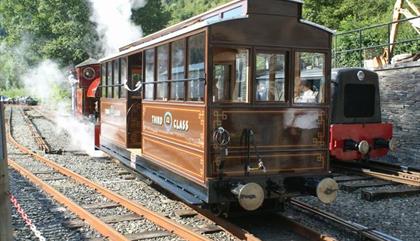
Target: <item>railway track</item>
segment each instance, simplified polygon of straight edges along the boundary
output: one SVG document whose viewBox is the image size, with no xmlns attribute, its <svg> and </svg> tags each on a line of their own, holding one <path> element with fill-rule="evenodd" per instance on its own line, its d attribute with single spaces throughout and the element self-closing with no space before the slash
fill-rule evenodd
<svg viewBox="0 0 420 241">
<path fill-rule="evenodd" d="M 351 221 L 346 220 L 331 213 L 327 212 L 303 202 L 291 198 L 290 203 L 292 207 L 304 212 L 308 213 L 317 217 L 320 217 L 328 221 L 336 224 L 342 227 L 347 229 L 361 237 L 362 240 L 381 241 L 401 241 L 401 240 L 391 236 L 379 231 Z"/>
<path fill-rule="evenodd" d="M 7 139 L 11 143 L 23 153 L 27 154 L 37 161 L 45 165 L 41 171 L 31 171 L 11 159 L 10 163 L 11 167 L 40 187 L 55 199 L 88 223 L 92 227 L 104 236 L 112 240 L 138 240 L 146 238 L 152 238 L 167 237 L 175 234 L 179 237 L 186 240 L 211 240 L 203 233 L 222 232 L 226 232 L 230 234 L 238 240 L 261 241 L 248 232 L 205 211 L 200 209 L 193 210 L 191 209 L 180 212 L 176 215 L 183 217 L 202 216 L 209 220 L 217 220 L 219 224 L 203 226 L 199 228 L 195 227 L 189 227 L 179 224 L 167 217 L 161 215 L 145 208 L 137 203 L 130 200 L 107 189 L 68 169 L 61 166 L 41 155 L 21 145 L 12 137 L 11 128 L 8 128 Z M 56 181 L 63 180 L 70 183 L 67 179 L 85 186 L 97 192 L 110 202 L 95 204 L 86 204 L 80 206 L 62 194 L 46 182 L 51 181 Z M 125 222 L 132 220 L 135 221 L 143 218 L 150 220 L 163 230 L 148 231 L 143 233 L 132 234 L 124 236 L 109 225 L 110 222 L 114 223 L 118 220 Z M 98 218 L 90 212 L 94 208 L 96 213 L 101 213 L 101 209 L 117 208 L 118 207 L 125 208 L 133 214 L 122 216 L 106 217 Z M 9 127 L 11 126 L 12 112 L 11 110 L 9 121 Z M 75 226 L 81 226 L 81 223 L 76 222 Z M 48 171 L 44 171 L 46 167 Z"/>
<path fill-rule="evenodd" d="M 38 148 L 42 151 L 46 153 L 50 153 L 51 151 L 51 150 L 50 146 L 46 143 L 44 139 L 41 135 L 38 130 L 33 124 L 32 122 L 27 115 L 26 115 L 24 110 L 23 109 L 19 109 L 22 115 L 25 122 L 29 128 L 30 131 L 33 138 L 38 146 Z"/>
<path fill-rule="evenodd" d="M 38 161 L 44 164 L 44 168 L 49 168 L 48 175 L 57 177 L 49 179 L 55 181 L 59 180 L 70 181 L 83 185 L 100 195 L 111 202 L 100 204 L 91 204 L 93 209 L 116 207 L 121 207 L 133 213 L 125 216 L 102 218 L 108 221 L 104 221 L 94 215 L 85 208 L 81 207 L 60 193 L 32 172 L 11 160 L 11 167 L 25 176 L 52 196 L 58 201 L 75 213 L 104 236 L 112 240 L 137 240 L 142 239 L 146 236 L 150 238 L 155 237 L 170 236 L 174 234 L 186 240 L 211 240 L 202 234 L 203 233 L 211 231 L 209 227 L 204 228 L 199 230 L 181 225 L 175 222 L 170 219 L 159 214 L 151 211 L 138 204 L 111 191 L 66 168 L 64 168 L 18 144 L 15 140 L 8 136 L 9 141 L 15 145 L 19 150 L 30 155 Z M 143 219 L 144 218 L 152 222 L 166 231 L 154 230 L 156 231 L 127 236 L 123 235 L 107 224 L 113 223 L 120 219 L 120 222 L 126 221 Z M 41 172 L 37 174 L 46 174 Z"/>
<path fill-rule="evenodd" d="M 8 141 L 18 148 L 21 152 L 31 156 L 35 160 L 42 164 L 41 170 L 29 170 L 16 162 L 11 160 L 11 167 L 40 187 L 49 194 L 66 207 L 88 223 L 92 227 L 104 236 L 112 240 L 137 240 L 147 238 L 155 238 L 175 235 L 186 240 L 211 240 L 203 234 L 209 232 L 219 232 L 224 230 L 217 226 L 208 226 L 200 228 L 194 228 L 179 224 L 169 218 L 147 209 L 139 204 L 109 190 L 70 170 L 65 168 L 17 143 L 12 137 L 10 131 L 7 134 Z M 102 197 L 95 200 L 102 199 L 111 201 L 100 204 L 85 204 L 86 209 L 80 206 L 62 194 L 46 182 L 51 181 L 59 181 L 61 180 L 68 183 L 72 182 L 90 189 L 88 192 L 94 192 Z M 132 221 L 145 219 L 159 226 L 163 230 L 157 230 L 134 234 L 124 236 L 109 225 L 111 223 Z M 96 209 L 95 213 L 100 213 L 99 209 L 116 208 L 119 207 L 123 208 L 132 213 L 124 216 L 106 217 L 102 217 L 105 221 L 93 214 L 87 209 Z M 39 177 L 46 174 L 49 176 L 43 180 Z M 251 237 L 251 235 L 245 235 L 244 236 Z M 246 239 L 249 240 L 258 240 L 256 239 Z"/>
<path fill-rule="evenodd" d="M 370 161 L 365 163 L 348 163 L 338 162 L 334 163 L 333 167 L 338 173 L 342 172 L 355 174 L 359 176 L 345 178 L 341 180 L 339 178 L 335 181 L 342 182 L 346 182 L 359 181 L 359 183 L 351 184 L 346 184 L 340 185 L 340 188 L 346 191 L 352 192 L 361 188 L 383 187 L 390 186 L 395 186 L 399 187 L 392 190 L 385 189 L 371 190 L 361 190 L 361 198 L 368 201 L 374 201 L 386 198 L 394 197 L 415 195 L 420 193 L 420 170 L 415 168 L 376 161 Z"/>
<path fill-rule="evenodd" d="M 217 224 L 214 226 L 203 227 L 199 232 L 223 230 L 231 234 L 236 238 L 240 240 L 247 240 L 256 241 L 260 239 L 234 224 L 222 218 L 215 216 L 206 210 L 203 210 L 196 207 L 190 207 L 191 209 L 186 208 L 181 212 L 176 215 L 183 217 L 188 217 L 195 216 L 204 217 Z M 329 235 L 325 235 L 313 230 L 290 218 L 281 215 L 276 217 L 274 222 L 281 224 L 279 228 L 286 228 L 293 231 L 305 240 L 317 241 L 316 240 L 330 241 L 337 240 Z M 137 233 L 137 237 L 147 236 L 152 237 L 160 237 L 158 236 L 166 237 L 170 236 L 173 232 L 165 230 L 156 230 L 154 231 L 150 231 L 146 233 Z M 363 229 L 361 225 L 355 225 L 353 231 L 362 236 L 367 229 Z M 399 239 L 378 239 L 371 238 L 366 240 L 394 241 Z M 112 204 L 108 203 L 104 203 L 97 206 L 114 206 L 118 204 L 114 203 Z M 39 158 L 43 163 L 45 162 L 41 160 L 46 157 L 40 156 Z M 130 239 L 134 239 L 135 235 L 131 235 Z M 91 209 L 93 205 L 86 205 Z M 29 152 L 34 158 L 35 158 L 33 153 Z M 321 215 L 315 214 L 319 217 L 324 217 Z M 135 218 L 131 216 L 129 216 L 125 218 Z M 384 234 L 385 238 L 390 236 Z M 96 212 L 101 212 L 98 208 Z M 358 231 L 354 231 L 358 227 L 359 227 Z M 190 240 L 197 240 L 195 239 L 187 239 Z"/>
<path fill-rule="evenodd" d="M 354 163 L 336 162 L 332 165 L 335 169 L 344 170 L 357 173 L 360 173 L 380 179 L 408 185 L 416 187 L 420 187 L 420 169 L 415 168 L 376 161 L 371 161 L 366 162 Z"/>
</svg>

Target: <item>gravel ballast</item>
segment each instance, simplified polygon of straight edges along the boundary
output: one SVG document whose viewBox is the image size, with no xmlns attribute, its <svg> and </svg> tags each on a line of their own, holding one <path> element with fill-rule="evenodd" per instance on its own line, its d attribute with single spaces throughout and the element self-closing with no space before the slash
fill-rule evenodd
<svg viewBox="0 0 420 241">
<path fill-rule="evenodd" d="M 353 192 L 339 191 L 337 201 L 330 205 L 323 204 L 314 197 L 302 197 L 298 199 L 349 220 L 388 234 L 405 241 L 415 241 L 420 240 L 420 229 L 416 228 L 420 223 L 420 194 L 408 197 L 397 197 L 371 202 L 361 199 L 361 190 L 370 190 L 365 188 Z M 187 225 L 197 227 L 207 223 L 209 221 L 198 218 L 183 219 L 177 216 L 177 210 L 186 209 L 184 205 L 159 192 L 138 176 L 134 174 L 134 180 L 126 180 L 126 176 L 133 175 L 117 175 L 128 171 L 120 165 L 116 163 L 107 157 L 95 158 L 85 155 L 75 155 L 70 152 L 66 152 L 62 155 L 45 155 L 50 159 L 128 198 L 135 200 L 148 208 L 179 221 Z M 357 236 L 333 225 L 296 210 L 286 204 L 285 215 L 293 218 L 323 233 L 329 234 L 340 240 L 359 240 Z M 37 118 L 34 122 L 48 142 L 55 142 L 55 147 L 69 150 L 75 147 L 66 147 L 71 141 L 71 135 L 61 132 L 58 139 L 56 128 L 52 122 Z M 278 240 L 279 232 L 272 228 L 267 228 L 271 225 L 263 218 L 255 225 L 240 224 L 252 233 L 258 234 L 266 240 Z M 21 143 L 31 144 L 28 135 L 24 128 L 24 123 L 15 122 L 14 133 L 16 140 Z M 232 240 L 234 238 L 222 232 L 208 235 L 212 240 Z M 380 188 L 398 188 L 398 186 L 388 186 Z M 14 118 L 20 118 L 15 110 Z"/>
</svg>

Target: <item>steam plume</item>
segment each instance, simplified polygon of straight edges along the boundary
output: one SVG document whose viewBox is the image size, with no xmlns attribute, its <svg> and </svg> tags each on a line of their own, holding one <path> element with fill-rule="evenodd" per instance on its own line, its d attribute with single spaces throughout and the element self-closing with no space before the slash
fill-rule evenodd
<svg viewBox="0 0 420 241">
<path fill-rule="evenodd" d="M 96 0 L 89 0 L 92 6 L 92 17 L 89 19 L 97 25 L 96 29 L 100 37 L 105 56 L 117 52 L 119 47 L 139 39 L 142 35 L 142 30 L 140 26 L 136 26 L 131 20 L 131 9 L 137 9 L 144 6 L 147 2 L 144 0 L 114 0 L 110 1 Z"/>
</svg>

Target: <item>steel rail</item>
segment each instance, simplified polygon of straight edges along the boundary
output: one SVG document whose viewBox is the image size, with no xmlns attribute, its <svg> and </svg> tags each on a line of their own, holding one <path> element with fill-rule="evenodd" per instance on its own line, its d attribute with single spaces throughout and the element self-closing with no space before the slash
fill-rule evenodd
<svg viewBox="0 0 420 241">
<path fill-rule="evenodd" d="M 337 239 L 331 236 L 322 234 L 313 229 L 310 228 L 285 216 L 280 214 L 279 213 L 280 222 L 284 225 L 288 227 L 290 229 L 295 233 L 311 241 L 337 241 Z"/>
<path fill-rule="evenodd" d="M 38 186 L 47 193 L 52 196 L 55 200 L 63 205 L 78 216 L 105 237 L 109 238 L 111 240 L 117 240 L 128 241 L 128 239 L 112 227 L 101 220 L 66 197 L 58 191 L 24 168 L 9 158 L 9 165 L 23 176 L 27 178 L 33 183 Z"/>
<path fill-rule="evenodd" d="M 400 166 L 393 164 L 375 161 L 370 161 L 366 163 L 352 163 L 336 162 L 332 165 L 335 167 L 360 173 L 380 179 L 394 182 L 413 186 L 420 187 L 420 172 L 418 169 L 404 166 Z"/>
<path fill-rule="evenodd" d="M 383 233 L 374 229 L 372 229 L 357 223 L 343 219 L 333 214 L 319 209 L 303 202 L 291 198 L 290 203 L 291 205 L 305 211 L 333 222 L 338 224 L 358 234 L 367 240 L 376 241 L 402 241 L 399 239 Z"/>
<path fill-rule="evenodd" d="M 209 211 L 192 205 L 186 205 L 189 207 L 197 212 L 197 213 L 205 218 L 210 220 L 214 222 L 222 228 L 222 229 L 243 241 L 260 241 L 262 240 L 258 238 L 252 234 L 245 230 L 222 218 L 215 215 Z"/>
<path fill-rule="evenodd" d="M 25 122 L 28 126 L 33 138 L 35 139 L 35 141 L 39 148 L 40 149 L 46 153 L 50 153 L 50 148 L 49 146 L 42 137 L 38 130 L 39 129 L 36 129 L 34 125 L 27 115 L 26 115 L 22 109 L 20 109 L 21 112 L 24 120 Z"/>
<path fill-rule="evenodd" d="M 58 172 L 73 179 L 74 180 L 95 190 L 99 193 L 118 204 L 154 223 L 167 231 L 187 240 L 200 241 L 210 241 L 210 239 L 201 234 L 194 231 L 183 225 L 179 224 L 172 220 L 148 209 L 143 206 L 128 199 L 105 188 L 70 170 L 61 166 L 50 160 L 32 151 L 16 142 L 9 132 L 7 135 L 8 140 L 21 151 L 44 163 Z"/>
<path fill-rule="evenodd" d="M 186 206 L 196 211 L 198 216 L 199 215 L 203 218 L 213 222 L 215 223 L 222 229 L 226 232 L 239 239 L 245 241 L 260 241 L 262 240 L 256 237 L 252 234 L 236 225 L 222 218 L 215 215 L 209 211 L 198 207 L 197 206 L 191 205 L 184 203 Z M 56 122 L 50 117 L 51 115 L 52 114 L 41 111 L 39 107 L 31 107 L 37 112 L 53 122 Z"/>
</svg>

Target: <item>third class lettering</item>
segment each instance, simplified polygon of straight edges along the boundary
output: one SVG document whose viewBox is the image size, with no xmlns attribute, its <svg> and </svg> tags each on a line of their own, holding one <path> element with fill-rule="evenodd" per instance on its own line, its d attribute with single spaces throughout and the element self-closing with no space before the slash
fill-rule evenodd
<svg viewBox="0 0 420 241">
<path fill-rule="evenodd" d="M 187 120 L 183 120 L 173 119 L 172 121 L 172 116 L 170 115 L 165 115 L 165 117 L 161 116 L 152 115 L 151 120 L 152 120 L 152 124 L 158 126 L 163 126 L 165 122 L 165 128 L 167 125 L 167 131 L 169 131 L 172 129 L 174 129 L 178 131 L 183 131 L 187 132 L 189 129 L 189 121 Z"/>
<path fill-rule="evenodd" d="M 153 125 L 157 125 L 162 126 L 163 124 L 163 117 L 161 116 L 156 116 L 152 115 L 152 123 Z"/>
</svg>

